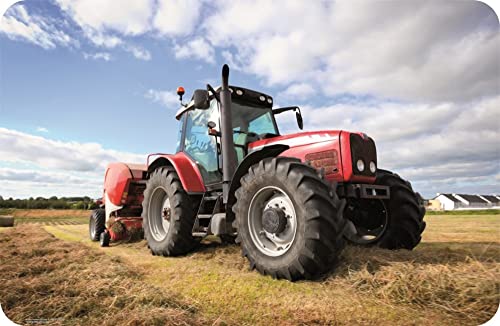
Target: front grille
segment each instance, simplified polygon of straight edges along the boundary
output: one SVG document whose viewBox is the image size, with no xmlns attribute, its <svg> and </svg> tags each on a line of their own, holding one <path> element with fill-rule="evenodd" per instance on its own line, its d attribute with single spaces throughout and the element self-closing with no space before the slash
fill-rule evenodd
<svg viewBox="0 0 500 326">
<path fill-rule="evenodd" d="M 339 161 L 338 158 L 338 154 L 336 150 L 328 150 L 320 152 L 310 153 L 305 156 L 305 160 L 313 167 L 318 170 L 324 169 L 325 174 L 330 174 L 338 172 L 338 165 Z"/>
<path fill-rule="evenodd" d="M 355 175 L 370 176 L 374 176 L 375 173 L 370 172 L 369 165 L 371 161 L 375 162 L 375 163 L 378 168 L 377 161 L 376 147 L 372 138 L 366 136 L 365 138 L 364 138 L 358 134 L 350 134 L 350 141 L 352 164 L 352 170 Z M 356 163 L 359 159 L 363 160 L 365 166 L 364 171 L 359 171 Z"/>
</svg>

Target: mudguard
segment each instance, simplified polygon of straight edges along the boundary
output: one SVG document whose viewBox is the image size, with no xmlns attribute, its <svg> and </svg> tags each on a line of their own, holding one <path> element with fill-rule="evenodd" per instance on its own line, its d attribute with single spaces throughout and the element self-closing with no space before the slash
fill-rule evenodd
<svg viewBox="0 0 500 326">
<path fill-rule="evenodd" d="M 147 161 L 148 173 L 152 173 L 156 168 L 163 166 L 170 166 L 174 167 L 177 173 L 185 191 L 189 193 L 205 193 L 206 190 L 203 181 L 201 174 L 195 162 L 193 162 L 184 152 L 179 152 L 175 154 L 166 154 L 160 153 L 150 154 Z M 150 157 L 156 157 L 155 159 L 150 162 Z"/>
</svg>

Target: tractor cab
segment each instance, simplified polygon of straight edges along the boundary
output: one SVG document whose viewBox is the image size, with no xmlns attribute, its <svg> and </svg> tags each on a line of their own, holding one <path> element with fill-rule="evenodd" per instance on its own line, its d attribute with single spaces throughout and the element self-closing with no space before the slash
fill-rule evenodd
<svg viewBox="0 0 500 326">
<path fill-rule="evenodd" d="M 212 184 L 219 183 L 222 179 L 221 144 L 221 112 L 220 103 L 216 98 L 220 92 L 220 87 L 214 92 L 207 91 L 207 102 L 205 107 L 199 108 L 195 103 L 195 96 L 177 112 L 176 117 L 180 122 L 177 144 L 177 152 L 183 152 L 195 161 L 206 184 Z M 240 87 L 230 86 L 231 98 L 231 125 L 233 136 L 234 148 L 237 164 L 241 163 L 249 151 L 249 145 L 256 141 L 279 136 L 279 132 L 272 108 L 273 99 L 268 95 Z"/>
</svg>

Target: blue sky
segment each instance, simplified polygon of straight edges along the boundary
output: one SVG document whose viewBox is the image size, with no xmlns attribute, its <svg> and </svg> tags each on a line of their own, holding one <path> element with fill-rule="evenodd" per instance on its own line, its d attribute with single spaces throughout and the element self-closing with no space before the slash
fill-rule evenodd
<svg viewBox="0 0 500 326">
<path fill-rule="evenodd" d="M 142 161 L 148 152 L 173 152 L 177 133 L 175 88 L 180 85 L 186 88 L 188 98 L 194 89 L 203 88 L 206 83 L 218 84 L 221 64 L 228 63 L 232 66 L 231 83 L 263 91 L 274 96 L 278 105 L 301 104 L 305 118 L 305 129 L 341 129 L 366 131 L 378 143 L 380 167 L 397 171 L 414 182 L 416 189 L 429 197 L 439 192 L 499 193 L 500 169 L 499 126 L 499 40 L 498 19 L 490 8 L 479 2 L 428 2 L 414 3 L 389 1 L 374 3 L 279 1 L 224 1 L 130 0 L 126 2 L 97 0 L 24 1 L 11 7 L 0 22 L 0 180 L 3 184 L 0 195 L 18 197 L 59 195 L 84 195 L 99 196 L 104 168 L 109 161 Z M 283 131 L 296 131 L 291 115 L 282 119 Z"/>
</svg>

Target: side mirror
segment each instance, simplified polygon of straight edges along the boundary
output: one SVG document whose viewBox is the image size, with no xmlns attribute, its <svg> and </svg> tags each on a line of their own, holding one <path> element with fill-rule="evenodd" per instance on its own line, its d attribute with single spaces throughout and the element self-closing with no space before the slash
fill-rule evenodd
<svg viewBox="0 0 500 326">
<path fill-rule="evenodd" d="M 196 90 L 195 90 L 193 95 L 194 107 L 198 109 L 205 110 L 209 108 L 209 101 L 208 90 L 198 89 Z"/>
<path fill-rule="evenodd" d="M 300 109 L 295 111 L 296 115 L 297 124 L 300 130 L 303 130 L 303 120 Z"/>
</svg>

